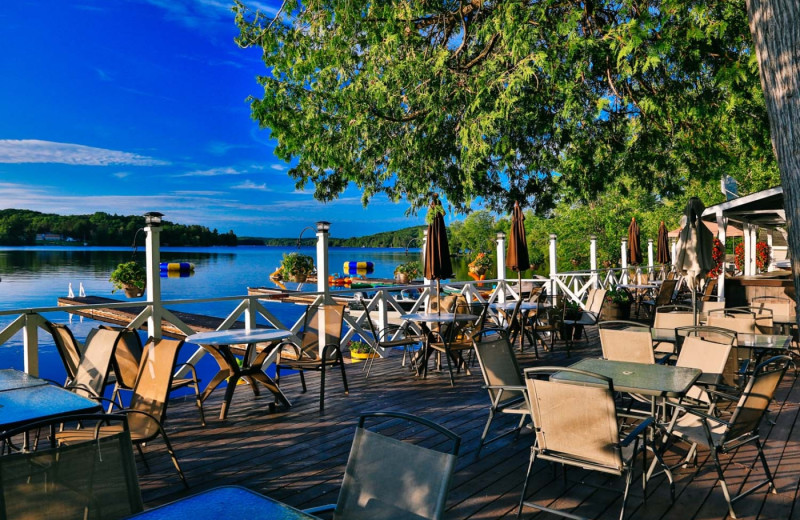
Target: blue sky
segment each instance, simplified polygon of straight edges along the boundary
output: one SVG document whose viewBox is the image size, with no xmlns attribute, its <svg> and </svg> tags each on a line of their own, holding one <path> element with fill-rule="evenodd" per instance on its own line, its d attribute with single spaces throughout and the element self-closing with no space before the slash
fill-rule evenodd
<svg viewBox="0 0 800 520">
<path fill-rule="evenodd" d="M 254 76 L 265 72 L 258 49 L 239 49 L 233 40 L 237 33 L 228 1 L 221 0 L 26 0 L 0 2 L 0 194 L 0 207 L 29 209 L 62 214 L 84 214 L 99 211 L 121 214 L 161 211 L 167 220 L 257 236 L 295 236 L 318 219 L 332 221 L 331 236 L 348 237 L 422 224 L 425 216 L 404 217 L 407 206 L 376 197 L 365 210 L 361 205 L 359 191 L 351 187 L 339 200 L 325 205 L 313 200 L 311 187 L 300 193 L 286 173 L 287 165 L 273 156 L 274 141 L 251 119 L 247 96 L 262 94 Z M 245 2 L 271 14 L 280 6 L 280 0 Z"/>
</svg>

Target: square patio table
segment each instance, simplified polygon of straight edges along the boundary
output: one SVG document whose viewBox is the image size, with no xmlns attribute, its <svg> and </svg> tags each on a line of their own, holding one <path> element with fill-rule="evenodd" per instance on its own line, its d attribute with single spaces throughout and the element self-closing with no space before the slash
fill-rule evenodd
<svg viewBox="0 0 800 520">
<path fill-rule="evenodd" d="M 419 323 L 424 335 L 426 339 L 422 354 L 423 358 L 422 371 L 418 362 L 417 364 L 417 375 L 421 375 L 425 376 L 427 373 L 427 365 L 431 352 L 429 345 L 431 333 L 431 329 L 426 325 L 429 323 L 447 323 L 469 321 L 473 321 L 477 319 L 478 315 L 466 314 L 456 314 L 448 312 L 421 312 L 402 315 L 400 318 L 406 321 L 413 321 Z M 419 355 L 416 360 L 419 361 Z"/>
<path fill-rule="evenodd" d="M 700 369 L 653 364 L 648 364 L 600 359 L 592 359 L 586 358 L 569 367 L 599 374 L 612 379 L 614 390 L 656 397 L 682 397 L 695 383 L 702 373 Z M 580 382 L 604 386 L 595 379 L 578 374 L 565 372 L 557 372 L 550 377 L 555 380 Z"/>
<path fill-rule="evenodd" d="M 257 383 L 260 383 L 272 393 L 278 401 L 288 408 L 292 405 L 272 378 L 263 371 L 263 364 L 271 357 L 272 351 L 258 355 L 254 352 L 258 342 L 276 342 L 294 335 L 291 331 L 279 329 L 237 329 L 196 333 L 187 337 L 185 341 L 197 344 L 209 352 L 219 365 L 220 369 L 200 396 L 201 401 L 205 401 L 216 387 L 223 381 L 227 380 L 227 386 L 220 414 L 220 421 L 225 419 L 239 379 L 244 378 L 248 381 L 254 394 L 259 395 Z M 237 344 L 247 344 L 241 367 L 230 347 Z M 274 402 L 269 405 L 270 411 L 274 411 L 275 406 Z M 279 346 L 275 343 L 273 350 Z"/>
<path fill-rule="evenodd" d="M 45 381 L 18 371 L 3 370 L 0 376 L 0 385 L 3 389 L 0 393 L 0 438 L 7 431 L 29 423 L 60 418 L 75 414 L 94 413 L 102 410 L 101 405 L 97 402 L 60 387 L 50 384 Z M 15 380 L 19 386 L 12 388 Z"/>
<path fill-rule="evenodd" d="M 234 486 L 224 486 L 211 489 L 143 512 L 129 517 L 129 519 L 144 520 L 188 520 L 252 519 L 287 520 L 318 520 L 312 516 L 290 506 L 242 487 Z"/>
</svg>

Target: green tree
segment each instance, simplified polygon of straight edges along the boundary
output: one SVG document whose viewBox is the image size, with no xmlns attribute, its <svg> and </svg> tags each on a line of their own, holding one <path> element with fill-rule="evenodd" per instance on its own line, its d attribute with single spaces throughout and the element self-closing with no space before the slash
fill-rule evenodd
<svg viewBox="0 0 800 520">
<path fill-rule="evenodd" d="M 238 1 L 235 8 L 239 45 L 262 47 L 266 72 L 258 77 L 265 96 L 251 99 L 252 116 L 278 140 L 275 155 L 296 165 L 288 171 L 299 187 L 313 183 L 317 199 L 333 200 L 353 182 L 361 189 L 364 204 L 377 194 L 407 199 L 413 210 L 426 206 L 430 190 L 440 191 L 457 211 L 466 211 L 478 198 L 502 214 L 517 200 L 543 215 L 564 197 L 586 202 L 624 175 L 650 192 L 669 198 L 684 192 L 689 178 L 716 179 L 728 173 L 740 180 L 743 192 L 778 181 L 744 0 L 662 0 L 658 2 L 606 0 L 584 2 L 500 0 L 423 2 L 351 0 L 287 0 L 275 20 L 249 11 Z"/>
</svg>

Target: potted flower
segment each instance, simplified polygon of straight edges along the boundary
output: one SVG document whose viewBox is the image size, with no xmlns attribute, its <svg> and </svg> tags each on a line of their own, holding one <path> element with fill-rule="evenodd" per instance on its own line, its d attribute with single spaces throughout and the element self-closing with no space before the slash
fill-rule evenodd
<svg viewBox="0 0 800 520">
<path fill-rule="evenodd" d="M 492 260 L 489 256 L 482 252 L 479 252 L 473 260 L 473 261 L 468 264 L 469 271 L 478 275 L 483 275 L 492 265 Z"/>
<path fill-rule="evenodd" d="M 421 273 L 421 267 L 418 261 L 411 261 L 397 266 L 394 272 L 396 281 L 401 284 L 408 284 L 409 281 L 419 277 Z"/>
<path fill-rule="evenodd" d="M 314 270 L 314 262 L 311 256 L 301 254 L 296 252 L 293 252 L 288 254 L 284 254 L 281 263 L 281 272 L 284 277 L 288 277 L 292 281 L 299 283 L 305 282 L 307 278 Z"/>
<path fill-rule="evenodd" d="M 605 297 L 607 303 L 603 306 L 602 315 L 603 319 L 607 320 L 624 319 L 628 319 L 630 315 L 630 309 L 632 301 L 631 294 L 623 288 L 615 287 L 607 291 Z"/>
<path fill-rule="evenodd" d="M 112 294 L 119 290 L 124 290 L 127 297 L 131 298 L 142 297 L 146 286 L 146 270 L 142 265 L 134 261 L 128 261 L 130 262 L 120 263 L 111 274 L 109 280 L 113 285 Z"/>
<path fill-rule="evenodd" d="M 560 301 L 557 307 L 557 315 L 567 321 L 576 321 L 580 319 L 582 310 L 580 304 L 564 296 Z M 574 340 L 579 338 L 583 329 L 583 325 L 572 324 L 568 325 L 561 321 L 560 324 L 560 334 L 563 339 L 571 338 Z"/>
<path fill-rule="evenodd" d="M 351 359 L 367 359 L 379 356 L 378 355 L 370 344 L 364 341 L 358 340 L 351 340 L 348 344 L 348 349 L 350 352 Z"/>
</svg>

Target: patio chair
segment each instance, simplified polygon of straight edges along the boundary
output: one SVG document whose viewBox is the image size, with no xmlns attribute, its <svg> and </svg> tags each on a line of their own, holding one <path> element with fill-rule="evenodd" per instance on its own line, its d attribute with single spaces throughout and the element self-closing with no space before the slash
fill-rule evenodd
<svg viewBox="0 0 800 520">
<path fill-rule="evenodd" d="M 691 307 L 680 305 L 665 305 L 656 307 L 653 325 L 653 329 L 675 329 L 686 326 L 694 326 L 694 314 Z M 655 344 L 654 349 L 657 354 L 675 354 L 678 352 L 677 347 L 677 339 L 671 342 L 665 341 L 660 341 Z"/>
<path fill-rule="evenodd" d="M 767 464 L 758 430 L 767 408 L 791 361 L 790 356 L 776 356 L 760 364 L 755 370 L 737 403 L 735 409 L 729 419 L 725 420 L 692 408 L 677 408 L 667 429 L 668 435 L 695 445 L 703 445 L 709 448 L 715 465 L 724 496 L 727 502 L 730 516 L 736 518 L 733 506 L 735 502 L 747 496 L 766 485 L 776 494 L 773 477 Z M 740 492 L 735 496 L 731 496 L 719 456 L 728 453 L 748 453 L 738 448 L 750 443 L 755 444 L 757 454 L 746 474 L 751 476 L 757 459 L 761 462 L 766 478 L 743 492 L 740 486 Z M 687 462 L 693 457 L 696 464 L 696 449 L 690 449 Z"/>
<path fill-rule="evenodd" d="M 641 301 L 640 305 L 644 305 L 648 311 L 650 316 L 654 316 L 655 310 L 660 307 L 668 305 L 672 303 L 677 284 L 677 280 L 665 280 L 659 288 L 658 293 L 653 299 L 645 299 Z"/>
<path fill-rule="evenodd" d="M 526 418 L 530 418 L 530 407 L 527 397 L 527 392 L 520 368 L 512 347 L 504 330 L 495 329 L 485 329 L 473 337 L 475 350 L 490 400 L 489 415 L 487 422 L 484 428 L 476 455 L 476 459 L 484 446 L 513 433 L 518 436 L 525 422 Z M 519 422 L 515 428 L 506 431 L 490 439 L 486 439 L 493 421 L 497 413 L 515 414 L 520 416 Z M 485 334 L 488 339 L 482 339 Z"/>
<path fill-rule="evenodd" d="M 559 311 L 557 307 L 547 306 L 548 297 L 544 292 L 540 292 L 538 299 L 536 312 L 529 316 L 525 325 L 530 332 L 534 342 L 539 340 L 545 350 L 548 350 L 547 344 L 541 334 L 548 334 L 550 341 L 549 351 L 553 349 L 555 340 L 556 334 L 561 331 L 563 314 Z M 535 351 L 538 358 L 538 347 Z"/>
<path fill-rule="evenodd" d="M 577 319 L 567 319 L 565 315 L 562 321 L 563 325 L 569 328 L 573 328 L 580 326 L 596 325 L 599 320 L 605 301 L 606 289 L 590 289 L 587 296 L 587 300 L 584 304 L 585 310 L 582 310 Z M 569 358 L 573 340 L 573 334 L 567 333 L 566 343 L 567 351 L 567 355 Z M 566 306 L 564 310 L 566 314 Z"/>
<path fill-rule="evenodd" d="M 756 331 L 756 318 L 754 313 L 749 311 L 725 309 L 714 310 L 709 312 L 707 322 L 708 326 L 728 329 L 737 333 L 754 334 Z"/>
<path fill-rule="evenodd" d="M 730 349 L 728 357 L 723 369 L 720 384 L 726 387 L 726 391 L 731 392 L 737 392 L 741 385 L 744 379 L 744 375 L 749 359 L 741 361 L 739 357 L 739 350 L 736 346 L 736 333 L 730 330 L 722 328 L 706 326 L 685 326 L 676 329 L 676 338 L 679 351 L 681 350 L 684 342 L 689 338 L 694 337 L 717 344 L 730 345 Z"/>
<path fill-rule="evenodd" d="M 725 309 L 725 315 L 728 316 L 742 314 L 752 314 L 755 318 L 755 333 L 760 334 L 774 334 L 773 310 L 771 308 L 761 305 L 763 306 L 743 306 L 733 307 Z"/>
<path fill-rule="evenodd" d="M 57 350 L 61 359 L 67 375 L 64 385 L 67 385 L 74 380 L 83 349 L 83 345 L 75 338 L 69 327 L 63 324 L 59 324 L 47 321 L 42 326 L 53 338 Z"/>
<path fill-rule="evenodd" d="M 445 356 L 447 363 L 451 387 L 455 382 L 453 370 L 453 363 L 456 363 L 456 373 L 460 373 L 461 367 L 463 366 L 467 374 L 471 374 L 463 355 L 463 351 L 471 351 L 473 347 L 471 336 L 470 322 L 466 321 L 457 321 L 455 313 L 453 322 L 443 323 L 439 329 L 431 331 L 428 342 L 428 348 Z M 424 378 L 427 376 L 427 362 L 423 369 Z"/>
<path fill-rule="evenodd" d="M 619 320 L 598 322 L 598 330 L 604 359 L 619 361 L 624 361 L 649 364 L 655 364 L 652 335 L 649 327 L 637 322 Z"/>
<path fill-rule="evenodd" d="M 720 343 L 706 340 L 695 335 L 686 337 L 683 342 L 680 353 L 676 362 L 676 366 L 701 369 L 705 381 L 713 387 L 722 379 L 725 368 L 729 362 L 732 342 Z M 684 401 L 700 403 L 711 406 L 712 398 L 705 385 L 695 384 L 689 390 L 684 397 Z"/>
<path fill-rule="evenodd" d="M 344 475 L 338 499 L 336 504 L 309 509 L 306 513 L 314 514 L 333 510 L 333 520 L 437 520 L 443 517 L 447 493 L 460 447 L 460 437 L 449 430 L 425 419 L 404 413 L 390 412 L 368 412 L 360 416 Z M 366 419 L 384 418 L 409 422 L 416 431 L 424 427 L 426 431 L 420 435 L 441 434 L 451 446 L 449 450 L 436 450 L 401 441 L 367 429 L 365 425 Z"/>
<path fill-rule="evenodd" d="M 121 409 L 116 412 L 127 416 L 132 443 L 137 447 L 144 463 L 149 468 L 141 446 L 155 439 L 160 435 L 164 440 L 167 450 L 183 484 L 189 487 L 162 423 L 166 414 L 169 393 L 179 350 L 183 344 L 183 340 L 157 339 L 150 338 L 144 347 L 138 373 L 128 408 Z M 94 438 L 99 434 L 84 428 L 76 430 L 66 430 L 56 434 L 57 442 L 68 445 L 83 442 Z M 100 426 L 99 436 L 103 437 L 119 433 L 121 427 L 117 425 Z"/>
<path fill-rule="evenodd" d="M 112 363 L 116 377 L 115 384 L 111 399 L 117 403 L 120 407 L 124 407 L 121 397 L 120 391 L 131 391 L 134 387 L 138 373 L 143 349 L 140 336 L 135 329 L 102 325 L 100 329 L 118 331 L 120 335 L 120 340 L 115 351 Z M 190 370 L 191 378 L 172 378 L 170 393 L 185 387 L 190 387 L 194 389 L 196 402 L 200 415 L 202 425 L 205 426 L 203 406 L 199 390 L 199 380 L 194 366 L 188 363 L 176 364 L 176 370 L 186 366 Z M 109 413 L 113 409 L 113 405 L 109 405 Z"/>
<path fill-rule="evenodd" d="M 143 511 L 143 506 L 129 432 L 124 417 L 116 416 L 81 415 L 72 419 L 79 419 L 91 435 L 97 430 L 91 424 L 113 423 L 120 428 L 118 433 L 74 444 L 11 454 L 0 457 L 0 519 L 93 520 L 115 520 Z M 57 422 L 39 422 L 11 432 L 10 435 L 25 435 L 32 430 L 58 428 Z"/>
<path fill-rule="evenodd" d="M 633 466 L 636 456 L 647 449 L 647 432 L 654 419 L 649 418 L 641 422 L 622 439 L 618 427 L 619 423 L 614 401 L 613 380 L 598 374 L 564 367 L 542 367 L 525 369 L 525 380 L 531 405 L 536 441 L 533 446 L 520 500 L 517 518 L 521 516 L 524 507 L 529 507 L 568 518 L 580 518 L 569 512 L 548 507 L 533 501 L 534 496 L 526 500 L 526 495 L 534 463 L 537 458 L 567 466 L 572 466 L 625 477 L 625 485 L 619 519 L 623 518 L 633 476 Z M 537 379 L 537 377 L 560 371 L 576 373 L 596 381 L 591 384 Z M 642 486 L 646 496 L 646 481 L 643 471 Z"/>
<path fill-rule="evenodd" d="M 88 337 L 85 347 L 78 364 L 74 378 L 66 387 L 71 390 L 92 397 L 102 397 L 106 386 L 111 366 L 112 359 L 120 340 L 120 333 L 116 331 L 93 329 Z"/>
<path fill-rule="evenodd" d="M 405 366 L 406 357 L 413 358 L 413 351 L 412 346 L 417 345 L 423 340 L 420 336 L 409 331 L 408 324 L 402 327 L 398 325 L 390 324 L 380 330 L 377 330 L 371 318 L 368 305 L 364 305 L 364 314 L 369 330 L 373 337 L 373 349 L 377 350 L 379 348 L 387 349 L 402 348 L 403 350 L 402 366 Z M 368 377 L 371 368 L 374 362 L 374 358 L 366 360 L 362 369 L 366 368 L 366 377 Z"/>
<path fill-rule="evenodd" d="M 278 348 L 278 355 L 276 361 L 276 372 L 275 383 L 279 383 L 281 370 L 287 369 L 299 371 L 303 392 L 307 391 L 304 372 L 309 370 L 321 372 L 320 389 L 320 412 L 324 412 L 325 382 L 327 369 L 339 366 L 345 394 L 349 395 L 349 390 L 340 346 L 343 318 L 345 305 L 335 304 L 322 304 L 317 306 L 308 306 L 305 315 L 303 329 L 299 335 L 301 342 L 300 346 L 289 340 L 282 342 Z M 324 330 L 324 336 L 320 335 Z"/>
</svg>

